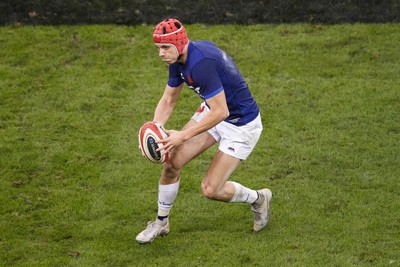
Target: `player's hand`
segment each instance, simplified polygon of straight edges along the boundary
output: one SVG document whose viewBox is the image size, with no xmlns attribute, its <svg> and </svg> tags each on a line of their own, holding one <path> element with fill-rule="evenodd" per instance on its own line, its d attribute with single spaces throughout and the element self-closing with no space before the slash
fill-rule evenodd
<svg viewBox="0 0 400 267">
<path fill-rule="evenodd" d="M 164 144 L 163 148 L 160 148 L 156 150 L 158 151 L 164 149 L 166 153 L 167 152 L 171 151 L 174 148 L 180 145 L 186 141 L 185 135 L 183 131 L 170 130 L 164 129 L 164 130 L 168 135 L 168 137 L 164 139 L 157 141 L 157 143 L 164 143 Z"/>
</svg>

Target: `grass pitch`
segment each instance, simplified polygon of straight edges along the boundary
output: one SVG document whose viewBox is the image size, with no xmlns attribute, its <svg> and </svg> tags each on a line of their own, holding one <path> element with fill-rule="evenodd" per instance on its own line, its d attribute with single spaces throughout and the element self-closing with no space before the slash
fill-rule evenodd
<svg viewBox="0 0 400 267">
<path fill-rule="evenodd" d="M 133 239 L 156 214 L 157 186 L 161 166 L 144 161 L 137 147 L 137 131 L 142 123 L 152 118 L 153 111 L 167 80 L 167 68 L 160 60 L 151 38 L 152 27 L 90 26 L 28 27 L 11 26 L 0 29 L 0 266 L 399 266 L 400 199 L 399 194 L 400 156 L 400 26 L 396 24 L 354 25 L 292 25 L 214 26 L 190 25 L 186 27 L 191 39 L 209 39 L 228 52 L 235 60 L 260 106 L 265 129 L 255 151 L 231 178 L 251 188 L 271 187 L 273 193 L 271 222 L 262 233 L 252 233 L 252 214 L 249 206 L 209 201 L 201 195 L 200 181 L 216 148 L 211 149 L 188 165 L 182 174 L 181 189 L 171 214 L 171 233 L 166 237 L 157 239 L 150 245 L 139 245 Z M 180 129 L 199 105 L 199 98 L 186 89 L 166 128 Z"/>
</svg>

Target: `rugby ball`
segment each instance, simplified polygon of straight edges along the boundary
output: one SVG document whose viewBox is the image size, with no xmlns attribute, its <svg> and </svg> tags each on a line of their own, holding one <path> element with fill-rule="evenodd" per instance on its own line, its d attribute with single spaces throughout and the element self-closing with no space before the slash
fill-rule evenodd
<svg viewBox="0 0 400 267">
<path fill-rule="evenodd" d="M 139 147 L 141 151 L 143 156 L 147 158 L 150 161 L 154 163 L 162 163 L 169 159 L 169 153 L 165 153 L 165 151 L 161 149 L 160 151 L 155 151 L 159 148 L 163 148 L 164 143 L 157 143 L 157 141 L 164 139 L 169 136 L 165 132 L 162 125 L 156 122 L 150 121 L 144 123 L 140 129 L 138 137 L 139 139 Z"/>
</svg>

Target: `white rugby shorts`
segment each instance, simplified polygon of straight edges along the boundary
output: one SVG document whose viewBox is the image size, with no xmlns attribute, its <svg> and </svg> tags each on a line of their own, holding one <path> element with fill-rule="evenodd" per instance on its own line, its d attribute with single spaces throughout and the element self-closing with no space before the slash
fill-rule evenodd
<svg viewBox="0 0 400 267">
<path fill-rule="evenodd" d="M 263 128 L 260 113 L 254 120 L 245 125 L 241 126 L 237 126 L 227 122 L 223 121 L 218 124 L 207 131 L 209 132 L 212 136 L 219 144 L 219 150 L 227 154 L 239 159 L 244 160 L 248 157 L 254 148 L 260 137 Z M 198 122 L 206 115 L 209 109 L 205 103 L 203 102 L 199 108 L 191 118 L 197 122 Z"/>
</svg>

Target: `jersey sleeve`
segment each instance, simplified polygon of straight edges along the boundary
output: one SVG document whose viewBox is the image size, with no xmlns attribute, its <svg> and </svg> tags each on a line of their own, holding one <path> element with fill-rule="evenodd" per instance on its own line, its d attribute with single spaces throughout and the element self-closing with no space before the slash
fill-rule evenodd
<svg viewBox="0 0 400 267">
<path fill-rule="evenodd" d="M 179 68 L 177 64 L 178 63 L 176 63 L 169 66 L 169 75 L 168 82 L 167 84 L 171 87 L 177 87 L 183 83 L 183 80 L 180 73 Z"/>
<path fill-rule="evenodd" d="M 212 59 L 203 59 L 197 63 L 194 67 L 192 71 L 192 77 L 195 82 L 201 89 L 201 94 L 203 95 L 204 99 L 208 99 L 214 96 L 223 91 L 223 87 L 222 82 L 218 74 L 218 66 L 216 61 Z"/>
</svg>

